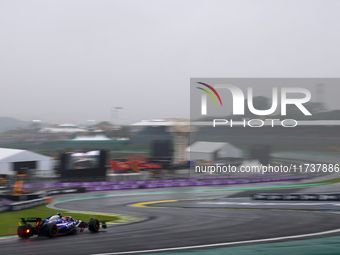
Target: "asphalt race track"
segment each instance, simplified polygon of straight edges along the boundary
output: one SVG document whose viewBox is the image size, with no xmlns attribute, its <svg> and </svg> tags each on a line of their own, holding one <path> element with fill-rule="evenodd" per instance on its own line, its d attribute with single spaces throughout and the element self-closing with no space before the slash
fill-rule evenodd
<svg viewBox="0 0 340 255">
<path fill-rule="evenodd" d="M 262 242 L 256 240 L 278 238 L 274 241 L 283 241 L 288 239 L 280 239 L 279 237 L 299 236 L 299 239 L 303 238 L 320 237 L 340 234 L 340 214 L 335 212 L 284 210 L 286 206 L 271 204 L 264 205 L 239 205 L 245 202 L 245 199 L 226 199 L 226 196 L 237 193 L 233 191 L 199 191 L 205 189 L 198 187 L 192 188 L 190 192 L 182 192 L 191 188 L 187 188 L 146 190 L 141 194 L 136 194 L 137 191 L 93 192 L 85 195 L 112 194 L 116 192 L 117 196 L 100 197 L 57 203 L 54 207 L 71 210 L 114 213 L 138 216 L 146 220 L 130 224 L 113 226 L 94 234 L 88 231 L 74 235 L 57 237 L 53 239 L 42 237 L 33 237 L 27 240 L 22 240 L 16 237 L 0 240 L 0 246 L 1 254 L 93 254 L 114 253 L 164 249 L 171 248 L 221 244 L 220 248 L 229 244 L 225 243 L 238 242 L 231 245 L 245 245 L 241 241 Z M 199 201 L 162 202 L 146 207 L 131 206 L 132 204 L 155 201 L 182 200 L 188 199 Z M 325 201 L 318 205 L 313 205 L 313 209 L 323 209 Z M 186 206 L 191 208 L 163 208 L 155 206 L 172 206 L 181 207 Z M 62 195 L 55 199 L 59 200 L 72 197 L 72 195 Z M 221 204 L 221 208 L 212 202 L 235 203 L 233 204 Z M 247 202 L 263 204 L 263 201 L 248 200 Z M 250 208 L 269 208 L 278 210 L 246 209 Z M 292 209 L 307 209 L 297 205 Z M 308 234 L 323 232 L 327 234 L 317 234 L 312 236 Z M 245 209 L 224 209 L 228 207 L 232 208 L 241 207 Z M 220 185 L 208 189 L 221 189 Z M 200 199 L 220 199 L 218 200 L 198 200 Z M 136 254 L 134 253 L 121 253 L 125 254 Z M 201 202 L 211 202 L 206 204 Z M 303 192 L 302 188 L 299 192 Z"/>
</svg>

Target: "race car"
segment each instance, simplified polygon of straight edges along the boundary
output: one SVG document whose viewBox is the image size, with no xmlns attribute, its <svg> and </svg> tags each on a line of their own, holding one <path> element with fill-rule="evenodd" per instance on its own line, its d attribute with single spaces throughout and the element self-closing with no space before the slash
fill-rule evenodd
<svg viewBox="0 0 340 255">
<path fill-rule="evenodd" d="M 35 235 L 51 237 L 55 237 L 58 235 L 64 235 L 74 233 L 82 232 L 86 227 L 92 232 L 98 232 L 100 228 L 100 224 L 104 230 L 107 226 L 105 221 L 99 222 L 97 219 L 91 218 L 89 222 L 85 222 L 78 219 L 76 220 L 69 216 L 63 217 L 59 212 L 59 214 L 51 216 L 43 220 L 40 218 L 21 218 L 21 222 L 19 222 L 19 226 L 17 230 L 18 236 L 23 239 L 27 239 L 32 236 Z M 32 225 L 28 223 L 35 223 Z"/>
</svg>

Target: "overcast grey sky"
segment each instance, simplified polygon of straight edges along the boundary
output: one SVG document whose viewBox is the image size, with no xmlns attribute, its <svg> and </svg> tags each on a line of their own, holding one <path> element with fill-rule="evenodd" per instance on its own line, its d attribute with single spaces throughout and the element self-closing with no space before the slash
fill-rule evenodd
<svg viewBox="0 0 340 255">
<path fill-rule="evenodd" d="M 239 1 L 196 1 L 170 1 L 148 0 L 128 1 L 124 0 L 60 1 L 0 0 L 0 116 L 11 116 L 26 120 L 39 119 L 52 123 L 86 123 L 86 119 L 110 120 L 112 107 L 119 106 L 124 108 L 120 114 L 121 122 L 130 123 L 143 119 L 170 117 L 189 117 L 189 86 L 191 77 L 340 77 L 340 15 L 340 1 L 273 1 Z M 328 106 L 338 108 L 338 96 L 326 91 L 325 96 Z"/>
</svg>

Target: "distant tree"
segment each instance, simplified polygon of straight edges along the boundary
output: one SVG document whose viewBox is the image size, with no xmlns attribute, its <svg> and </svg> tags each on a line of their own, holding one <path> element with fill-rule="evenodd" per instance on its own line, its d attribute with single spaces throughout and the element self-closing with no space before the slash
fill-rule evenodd
<svg viewBox="0 0 340 255">
<path fill-rule="evenodd" d="M 271 106 L 269 98 L 264 97 L 262 96 L 258 96 L 253 98 L 253 105 L 255 109 L 260 110 L 266 110 L 270 108 Z"/>
<path fill-rule="evenodd" d="M 93 126 L 113 126 L 113 124 L 108 121 L 102 121 L 98 123 Z"/>
<path fill-rule="evenodd" d="M 261 96 L 258 96 L 253 98 L 253 105 L 255 109 L 260 110 L 266 110 L 270 109 L 271 105 L 269 98 Z M 249 101 L 245 100 L 245 112 L 244 117 L 253 118 L 256 116 L 256 115 L 251 112 L 250 111 L 248 108 L 248 102 Z"/>
<path fill-rule="evenodd" d="M 317 102 L 308 102 L 303 105 L 308 109 L 306 110 L 308 110 L 312 113 L 317 113 L 326 111 L 326 108 L 323 103 Z"/>
<path fill-rule="evenodd" d="M 311 114 L 323 112 L 327 109 L 325 107 L 322 103 L 316 102 L 306 102 L 308 103 L 304 103 L 303 105 Z M 286 105 L 286 109 L 287 115 L 303 115 L 303 114 L 299 108 L 295 105 L 291 104 Z"/>
<path fill-rule="evenodd" d="M 113 130 L 107 131 L 105 132 L 106 136 L 111 137 L 109 138 L 116 137 L 130 137 L 131 133 L 128 127 L 126 126 L 121 126 L 121 129 L 117 130 Z"/>
</svg>

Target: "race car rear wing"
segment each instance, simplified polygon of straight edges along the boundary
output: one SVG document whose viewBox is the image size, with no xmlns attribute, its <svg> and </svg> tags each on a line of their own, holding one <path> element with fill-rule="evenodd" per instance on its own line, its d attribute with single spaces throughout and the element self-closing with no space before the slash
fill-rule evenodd
<svg viewBox="0 0 340 255">
<path fill-rule="evenodd" d="M 30 222 L 40 222 L 43 220 L 40 218 L 21 218 L 21 219 L 23 223 Z"/>
</svg>

